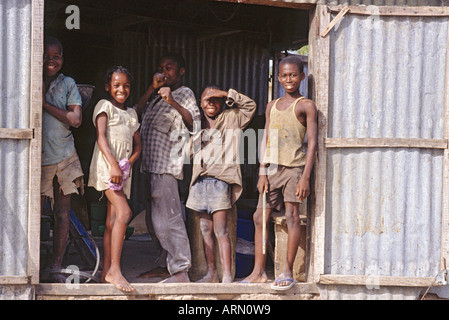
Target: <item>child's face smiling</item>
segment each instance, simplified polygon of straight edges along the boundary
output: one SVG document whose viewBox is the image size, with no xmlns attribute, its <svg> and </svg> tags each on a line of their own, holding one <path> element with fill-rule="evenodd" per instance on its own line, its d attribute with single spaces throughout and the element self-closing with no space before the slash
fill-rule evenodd
<svg viewBox="0 0 449 320">
<path fill-rule="evenodd" d="M 159 70 L 157 70 L 165 76 L 165 85 L 169 87 L 175 87 L 179 84 L 180 84 L 183 73 L 184 75 L 185 69 L 183 68 L 179 68 L 178 63 L 175 61 L 171 59 L 163 59 L 160 63 Z"/>
<path fill-rule="evenodd" d="M 295 64 L 286 63 L 282 65 L 281 64 L 278 78 L 280 83 L 287 93 L 294 93 L 299 90 L 300 84 L 304 77 L 305 76 L 303 72 L 299 72 L 299 67 Z"/>
<path fill-rule="evenodd" d="M 61 70 L 63 62 L 63 58 L 61 50 L 58 45 L 49 45 L 45 48 L 43 60 L 44 74 L 45 76 L 50 78 L 55 77 L 60 70 Z"/>
<path fill-rule="evenodd" d="M 105 89 L 110 95 L 112 99 L 111 102 L 118 107 L 122 107 L 130 94 L 130 82 L 127 75 L 123 73 L 114 72 L 111 77 L 111 80 L 105 85 Z"/>
<path fill-rule="evenodd" d="M 208 93 L 208 89 L 206 89 L 203 93 L 201 99 L 201 106 L 206 116 L 210 118 L 214 118 L 215 117 L 221 112 L 222 108 L 222 103 L 223 99 L 218 98 L 214 97 L 209 97 L 207 93 Z"/>
</svg>

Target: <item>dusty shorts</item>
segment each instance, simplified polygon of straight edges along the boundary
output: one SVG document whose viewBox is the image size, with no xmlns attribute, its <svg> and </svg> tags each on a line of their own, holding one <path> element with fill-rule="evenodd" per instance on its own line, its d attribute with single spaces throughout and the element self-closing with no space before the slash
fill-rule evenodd
<svg viewBox="0 0 449 320">
<path fill-rule="evenodd" d="M 267 176 L 269 184 L 269 191 L 266 196 L 266 208 L 268 208 L 280 211 L 282 207 L 285 202 L 300 203 L 296 194 L 297 185 L 302 174 L 305 166 L 297 167 L 286 167 L 278 164 L 277 172 L 273 174 Z M 260 193 L 258 201 L 257 208 L 263 208 L 263 199 Z"/>
<path fill-rule="evenodd" d="M 213 213 L 219 210 L 226 210 L 232 208 L 231 197 L 231 186 L 225 182 L 212 177 L 206 177 L 200 177 L 195 181 L 190 190 L 186 206 L 187 207 L 196 211 L 201 212 Z"/>
<path fill-rule="evenodd" d="M 41 170 L 41 195 L 48 197 L 53 201 L 54 198 L 53 181 L 56 175 L 61 192 L 65 195 L 74 193 L 78 193 L 78 188 L 83 189 L 83 173 L 79 159 L 76 152 L 71 157 L 57 164 L 42 166 Z"/>
</svg>

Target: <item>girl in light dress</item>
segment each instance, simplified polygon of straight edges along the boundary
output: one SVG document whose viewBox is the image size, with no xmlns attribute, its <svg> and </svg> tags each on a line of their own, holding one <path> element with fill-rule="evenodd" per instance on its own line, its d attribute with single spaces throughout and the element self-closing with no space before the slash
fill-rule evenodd
<svg viewBox="0 0 449 320">
<path fill-rule="evenodd" d="M 107 198 L 107 214 L 105 230 L 103 241 L 104 247 L 103 271 L 101 277 L 102 282 L 112 283 L 119 289 L 125 292 L 131 292 L 135 290 L 121 273 L 120 262 L 121 255 L 126 229 L 132 216 L 132 212 L 126 200 L 130 198 L 131 184 L 131 168 L 140 155 L 141 151 L 138 116 L 134 109 L 125 107 L 125 103 L 130 94 L 131 76 L 127 69 L 117 66 L 108 71 L 105 83 L 105 90 L 109 95 L 109 100 L 101 99 L 95 107 L 93 114 L 93 121 L 96 128 L 97 137 L 91 162 L 88 186 L 92 186 L 99 191 L 104 191 Z"/>
</svg>

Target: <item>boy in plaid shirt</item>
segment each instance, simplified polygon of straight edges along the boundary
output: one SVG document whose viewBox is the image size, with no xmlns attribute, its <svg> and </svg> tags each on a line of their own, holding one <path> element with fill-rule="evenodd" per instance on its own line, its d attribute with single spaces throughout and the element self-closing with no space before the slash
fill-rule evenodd
<svg viewBox="0 0 449 320">
<path fill-rule="evenodd" d="M 176 53 L 169 53 L 160 59 L 159 72 L 154 75 L 152 83 L 135 107 L 138 114 L 142 115 L 141 126 L 142 152 L 141 172 L 146 173 L 149 179 L 151 198 L 151 218 L 153 229 L 162 247 L 167 255 L 167 269 L 171 276 L 163 282 L 189 282 L 188 271 L 191 265 L 191 257 L 189 241 L 184 223 L 178 188 L 178 180 L 183 180 L 183 171 L 184 157 L 172 155 L 172 150 L 179 144 L 179 140 L 171 139 L 172 132 L 177 131 L 176 138 L 181 131 L 193 133 L 194 123 L 200 123 L 200 114 L 193 91 L 182 85 L 182 77 L 185 72 L 185 63 L 183 57 Z M 148 103 L 150 96 L 157 91 L 158 95 Z"/>
</svg>

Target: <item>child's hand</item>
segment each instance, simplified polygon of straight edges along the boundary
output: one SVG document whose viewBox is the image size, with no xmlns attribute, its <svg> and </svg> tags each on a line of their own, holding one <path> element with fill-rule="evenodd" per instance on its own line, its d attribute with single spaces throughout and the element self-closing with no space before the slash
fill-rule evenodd
<svg viewBox="0 0 449 320">
<path fill-rule="evenodd" d="M 171 93 L 171 89 L 168 87 L 162 87 L 158 92 L 158 93 L 168 104 L 172 105 L 174 101 L 174 100 Z"/>
<path fill-rule="evenodd" d="M 203 94 L 203 98 L 204 100 L 208 100 L 211 98 L 225 98 L 228 96 L 228 92 L 221 90 L 213 88 L 206 88 Z"/>
<path fill-rule="evenodd" d="M 258 183 L 257 184 L 257 188 L 259 192 L 259 194 L 263 194 L 263 192 L 264 190 L 267 194 L 269 190 L 269 183 L 266 175 L 259 175 Z"/>
<path fill-rule="evenodd" d="M 303 179 L 302 176 L 297 185 L 296 197 L 297 196 L 300 203 L 302 203 L 304 199 L 306 199 L 310 194 L 310 189 L 309 182 L 307 179 Z"/>
<path fill-rule="evenodd" d="M 122 171 L 118 165 L 118 164 L 111 167 L 111 171 L 110 182 L 119 185 L 122 183 L 123 175 Z"/>
<path fill-rule="evenodd" d="M 156 89 L 162 87 L 165 83 L 166 77 L 161 73 L 155 73 L 153 77 L 153 81 L 152 85 L 154 89 Z"/>
</svg>

